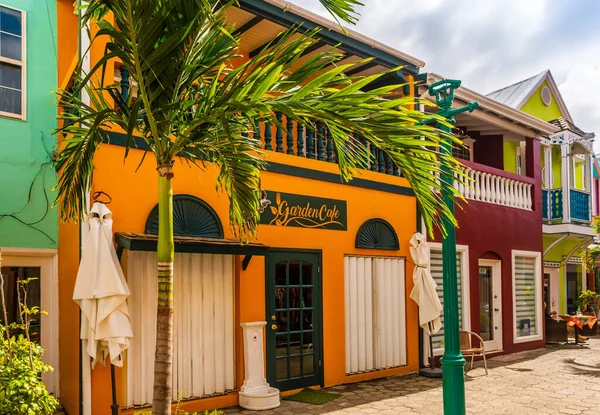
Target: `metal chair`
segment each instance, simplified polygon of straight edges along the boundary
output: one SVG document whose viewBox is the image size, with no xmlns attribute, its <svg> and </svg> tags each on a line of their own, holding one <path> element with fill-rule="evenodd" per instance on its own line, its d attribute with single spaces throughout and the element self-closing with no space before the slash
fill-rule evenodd
<svg viewBox="0 0 600 415">
<path fill-rule="evenodd" d="M 471 357 L 470 369 L 468 370 L 473 370 L 473 365 L 474 357 L 478 356 L 482 356 L 484 364 L 485 372 L 486 376 L 488 375 L 488 371 L 484 347 L 484 342 L 482 338 L 477 334 L 473 332 L 467 331 L 460 331 L 460 346 L 461 352 L 465 358 Z M 472 340 L 474 336 L 479 342 L 479 347 L 474 347 Z"/>
</svg>

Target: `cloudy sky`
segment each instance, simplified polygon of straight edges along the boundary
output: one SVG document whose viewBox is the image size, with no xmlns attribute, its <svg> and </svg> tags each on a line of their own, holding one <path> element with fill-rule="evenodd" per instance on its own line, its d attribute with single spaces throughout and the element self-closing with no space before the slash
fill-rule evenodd
<svg viewBox="0 0 600 415">
<path fill-rule="evenodd" d="M 368 36 L 424 61 L 426 71 L 438 73 L 448 78 L 460 78 L 464 85 L 481 93 L 487 93 L 535 75 L 544 70 L 550 69 L 575 122 L 582 130 L 595 132 L 598 137 L 595 144 L 596 152 L 600 152 L 600 0 L 451 0 L 361 0 L 367 5 L 360 8 L 361 18 L 356 30 Z M 289 0 L 323 16 L 329 17 L 316 0 Z"/>
</svg>

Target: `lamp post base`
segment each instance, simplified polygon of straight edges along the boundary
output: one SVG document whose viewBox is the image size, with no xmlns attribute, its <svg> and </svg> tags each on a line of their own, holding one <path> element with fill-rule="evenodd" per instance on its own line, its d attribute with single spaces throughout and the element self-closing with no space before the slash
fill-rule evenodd
<svg viewBox="0 0 600 415">
<path fill-rule="evenodd" d="M 442 370 L 443 369 L 435 367 L 437 368 L 424 368 L 420 369 L 419 374 L 421 376 L 431 378 L 442 378 L 442 374 L 443 374 Z"/>
<path fill-rule="evenodd" d="M 444 415 L 463 415 L 466 413 L 465 390 L 465 385 L 464 370 L 465 360 L 459 352 L 457 355 L 447 353 L 441 360 L 443 371 L 443 393 Z"/>
</svg>

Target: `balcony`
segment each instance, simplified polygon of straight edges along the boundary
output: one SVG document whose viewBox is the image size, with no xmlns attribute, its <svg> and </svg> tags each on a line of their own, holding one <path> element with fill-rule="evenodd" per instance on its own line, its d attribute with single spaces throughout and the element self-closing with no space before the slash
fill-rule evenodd
<svg viewBox="0 0 600 415">
<path fill-rule="evenodd" d="M 542 189 L 542 218 L 546 221 L 562 221 L 566 219 L 564 213 L 566 210 L 566 201 L 563 195 L 563 190 L 560 188 Z M 569 217 L 571 221 L 589 223 L 591 220 L 590 193 L 575 189 L 569 189 Z"/>
<path fill-rule="evenodd" d="M 535 181 L 531 178 L 506 172 L 502 170 L 472 162 L 464 161 L 464 172 L 467 178 L 463 180 L 464 184 L 456 182 L 456 189 L 467 199 L 489 203 L 513 208 L 532 211 L 532 189 Z"/>
<path fill-rule="evenodd" d="M 261 123 L 255 126 L 253 134 L 255 138 L 261 140 L 263 149 L 270 151 L 333 163 L 337 163 L 337 152 L 330 132 L 325 124 L 317 121 L 314 129 L 300 124 L 290 118 L 289 120 L 281 114 L 275 114 L 280 125 L 273 125 Z M 368 165 L 368 170 L 395 176 L 401 176 L 399 169 L 387 154 L 354 134 L 350 139 L 358 141 L 366 147 L 371 155 Z"/>
</svg>

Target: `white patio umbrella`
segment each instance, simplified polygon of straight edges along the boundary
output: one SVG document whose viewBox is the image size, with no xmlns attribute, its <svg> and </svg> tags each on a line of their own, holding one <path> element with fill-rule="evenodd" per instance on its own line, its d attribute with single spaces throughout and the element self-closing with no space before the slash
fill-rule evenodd
<svg viewBox="0 0 600 415">
<path fill-rule="evenodd" d="M 126 300 L 130 293 L 116 254 L 112 240 L 112 213 L 103 203 L 95 202 L 89 214 L 88 221 L 89 231 L 83 247 L 81 259 L 74 290 L 73 299 L 80 306 L 82 315 L 81 320 L 80 337 L 83 341 L 84 353 L 92 358 L 92 370 L 98 361 L 104 365 L 106 357 L 110 356 L 111 365 L 122 367 L 123 363 L 121 355 L 129 346 L 129 340 L 133 337 Z M 114 368 L 111 367 L 113 376 L 114 380 Z M 114 399 L 112 404 L 116 406 Z"/>
<path fill-rule="evenodd" d="M 442 306 L 436 291 L 437 284 L 433 279 L 429 270 L 429 251 L 427 247 L 426 239 L 424 235 L 420 233 L 415 233 L 410 241 L 411 245 L 410 252 L 415 265 L 413 275 L 414 287 L 409 296 L 419 305 L 419 323 L 429 338 L 428 347 L 428 351 L 431 371 L 421 371 L 420 373 L 426 376 L 432 376 L 436 377 L 440 375 L 439 369 L 435 369 L 435 360 L 433 354 L 432 335 L 436 333 L 440 330 L 442 325 L 440 315 L 442 311 Z"/>
<path fill-rule="evenodd" d="M 410 241 L 411 244 L 410 251 L 412 258 L 415 263 L 415 268 L 413 272 L 414 287 L 409 296 L 419 305 L 419 324 L 428 335 L 436 334 L 442 327 L 440 316 L 443 309 L 436 291 L 437 284 L 433 279 L 429 270 L 429 254 L 425 236 L 417 232 L 412 237 Z"/>
</svg>

